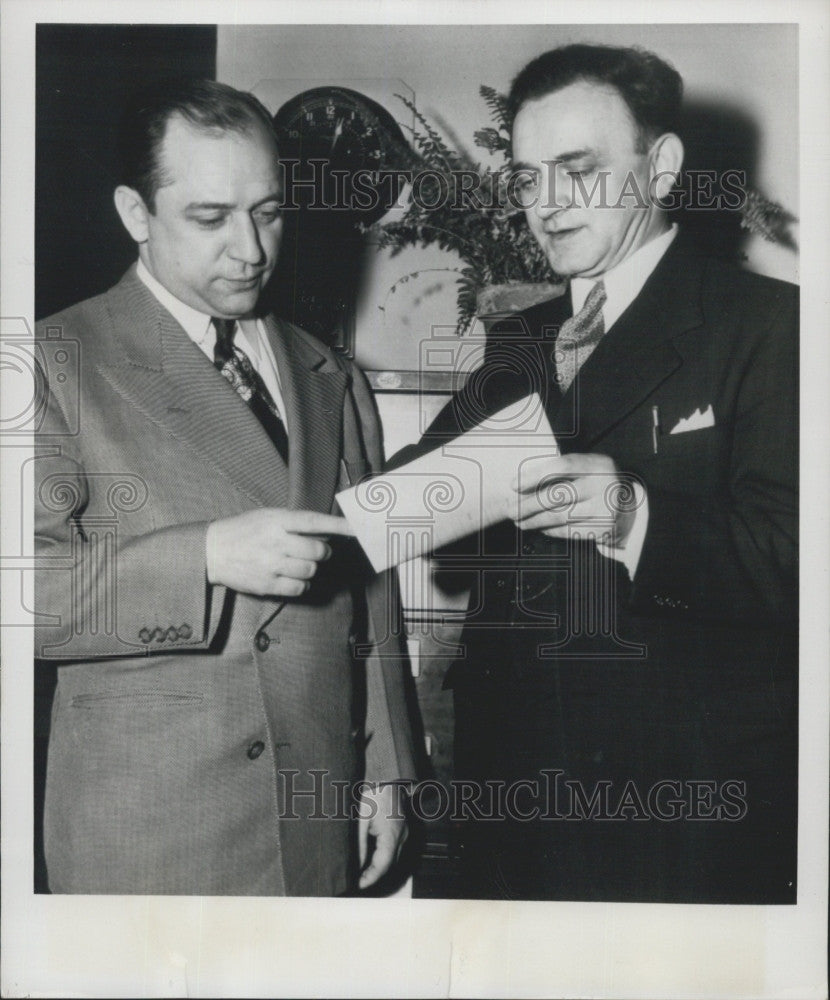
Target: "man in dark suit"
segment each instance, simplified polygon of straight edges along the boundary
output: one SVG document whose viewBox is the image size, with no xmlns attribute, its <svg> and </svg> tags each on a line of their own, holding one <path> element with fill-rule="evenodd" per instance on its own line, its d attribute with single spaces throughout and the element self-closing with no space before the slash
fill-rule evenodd
<svg viewBox="0 0 830 1000">
<path fill-rule="evenodd" d="M 567 292 L 491 329 L 485 361 L 427 432 L 420 449 L 435 447 L 511 401 L 537 390 L 543 399 L 562 454 L 526 464 L 519 472 L 520 515 L 443 554 L 446 567 L 474 589 L 459 658 L 451 671 L 457 714 L 457 777 L 483 783 L 478 817 L 463 834 L 470 894 L 502 898 L 731 902 L 794 902 L 796 873 L 797 487 L 798 289 L 712 258 L 684 237 L 660 203 L 670 195 L 684 156 L 677 128 L 683 81 L 667 63 L 640 50 L 574 45 L 546 53 L 524 68 L 512 85 L 512 149 L 526 220 L 557 274 L 570 278 Z"/>
<path fill-rule="evenodd" d="M 59 664 L 47 772 L 44 843 L 52 892 L 299 895 L 329 895 L 369 886 L 390 868 L 406 833 L 395 781 L 414 777 L 395 593 L 388 580 L 373 578 L 345 535 L 345 521 L 335 515 L 334 493 L 379 464 L 379 424 L 361 372 L 296 327 L 256 312 L 259 297 L 275 266 L 282 226 L 280 174 L 270 116 L 254 97 L 209 80 L 153 88 L 137 97 L 124 118 L 116 209 L 138 249 L 138 261 L 114 288 L 44 321 L 39 328 L 48 394 L 38 443 L 36 502 L 38 658 Z M 358 834 L 374 844 L 358 881 Z M 65 373 L 72 343 L 78 343 L 78 368 Z"/>
</svg>

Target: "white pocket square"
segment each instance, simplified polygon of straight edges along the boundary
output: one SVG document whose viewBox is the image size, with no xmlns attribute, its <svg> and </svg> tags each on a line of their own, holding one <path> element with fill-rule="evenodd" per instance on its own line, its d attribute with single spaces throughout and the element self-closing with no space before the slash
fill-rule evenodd
<svg viewBox="0 0 830 1000">
<path fill-rule="evenodd" d="M 711 403 L 703 412 L 699 407 L 688 417 L 680 419 L 676 425 L 670 430 L 669 434 L 678 434 L 715 426 L 715 419 Z"/>
</svg>

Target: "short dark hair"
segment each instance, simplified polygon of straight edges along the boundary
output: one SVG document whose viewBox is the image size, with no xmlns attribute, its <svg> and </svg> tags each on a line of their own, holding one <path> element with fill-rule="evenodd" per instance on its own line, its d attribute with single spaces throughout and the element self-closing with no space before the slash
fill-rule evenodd
<svg viewBox="0 0 830 1000">
<path fill-rule="evenodd" d="M 118 135 L 118 183 L 129 186 L 138 192 L 151 212 L 155 212 L 155 194 L 165 181 L 160 154 L 169 119 L 178 114 L 194 127 L 207 133 L 235 132 L 248 133 L 259 124 L 277 140 L 271 116 L 258 99 L 251 94 L 209 79 L 176 78 L 157 82 L 134 94 L 128 102 L 121 117 Z"/>
<path fill-rule="evenodd" d="M 684 83 L 679 73 L 669 64 L 651 52 L 638 47 L 619 47 L 585 44 L 572 44 L 548 51 L 530 62 L 514 79 L 507 99 L 513 117 L 526 102 L 543 97 L 578 81 L 588 81 L 606 85 L 615 89 L 627 105 L 637 127 L 640 151 L 644 151 L 659 135 L 678 130 Z"/>
</svg>

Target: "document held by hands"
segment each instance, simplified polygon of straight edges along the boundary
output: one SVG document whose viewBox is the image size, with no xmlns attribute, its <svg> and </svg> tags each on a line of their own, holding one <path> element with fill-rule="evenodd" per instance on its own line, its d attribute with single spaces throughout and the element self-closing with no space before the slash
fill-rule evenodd
<svg viewBox="0 0 830 1000">
<path fill-rule="evenodd" d="M 469 431 L 403 467 L 370 478 L 336 496 L 341 509 L 376 572 L 419 557 L 499 521 L 519 516 L 519 495 L 514 488 L 524 464 L 533 459 L 558 455 L 558 447 L 539 395 L 535 393 L 489 416 Z"/>
</svg>

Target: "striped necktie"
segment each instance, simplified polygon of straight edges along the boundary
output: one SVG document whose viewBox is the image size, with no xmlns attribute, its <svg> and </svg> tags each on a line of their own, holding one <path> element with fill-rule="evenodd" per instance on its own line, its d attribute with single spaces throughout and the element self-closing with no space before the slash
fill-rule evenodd
<svg viewBox="0 0 830 1000">
<path fill-rule="evenodd" d="M 236 320 L 212 317 L 211 321 L 216 331 L 216 343 L 214 349 L 214 364 L 252 410 L 266 431 L 283 460 L 287 463 L 289 451 L 288 438 L 279 409 L 263 380 L 244 351 L 234 341 Z"/>
</svg>

